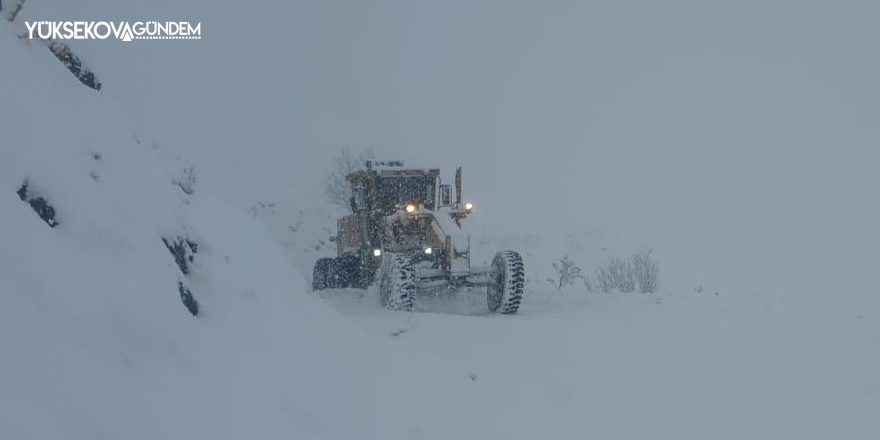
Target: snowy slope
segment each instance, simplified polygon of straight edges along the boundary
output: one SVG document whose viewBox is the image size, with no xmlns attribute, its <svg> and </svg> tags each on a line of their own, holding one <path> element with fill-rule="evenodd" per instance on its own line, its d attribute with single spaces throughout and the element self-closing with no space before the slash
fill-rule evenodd
<svg viewBox="0 0 880 440">
<path fill-rule="evenodd" d="M 434 372 L 433 384 L 425 384 L 418 364 L 383 342 L 361 336 L 356 329 L 306 291 L 306 279 L 288 264 L 279 246 L 257 222 L 197 186 L 191 196 L 172 183 L 177 164 L 160 162 L 151 142 L 138 139 L 129 122 L 111 104 L 75 82 L 44 48 L 23 46 L 1 22 L 0 44 L 6 88 L 0 115 L 3 159 L 0 163 L 2 228 L 0 235 L 0 437 L 12 439 L 79 438 L 353 438 L 402 438 L 414 429 L 430 429 L 438 439 L 452 435 L 440 422 L 422 418 L 424 414 L 457 414 L 448 402 L 466 399 L 469 383 L 465 374 Z M 199 244 L 185 275 L 161 240 L 182 237 Z M 15 192 L 27 180 L 29 193 L 47 200 L 56 211 L 57 226 L 51 228 Z M 199 316 L 191 315 L 179 296 L 178 281 L 189 288 L 199 304 Z"/>
</svg>

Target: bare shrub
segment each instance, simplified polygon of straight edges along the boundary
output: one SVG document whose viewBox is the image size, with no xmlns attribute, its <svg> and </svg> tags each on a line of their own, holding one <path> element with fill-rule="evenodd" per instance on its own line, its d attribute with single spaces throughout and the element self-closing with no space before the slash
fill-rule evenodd
<svg viewBox="0 0 880 440">
<path fill-rule="evenodd" d="M 659 269 L 657 264 L 651 255 L 654 249 L 650 249 L 641 253 L 634 254 L 631 259 L 632 263 L 633 273 L 640 293 L 653 293 L 659 288 Z"/>
<path fill-rule="evenodd" d="M 196 172 L 194 166 L 189 166 L 191 167 L 183 168 L 182 175 L 174 179 L 173 183 L 179 187 L 185 194 L 190 195 L 194 194 L 194 189 L 196 182 Z"/>
<path fill-rule="evenodd" d="M 595 276 L 596 286 L 600 291 L 604 293 L 608 293 L 615 288 L 615 286 L 611 276 L 604 266 L 597 266 L 595 272 Z"/>
<path fill-rule="evenodd" d="M 578 266 L 566 255 L 557 262 L 553 262 L 552 265 L 557 274 L 557 279 L 547 279 L 557 285 L 557 289 L 561 289 L 564 287 L 573 285 L 574 281 L 577 279 L 581 279 L 590 291 L 590 283 L 582 273 L 582 269 Z"/>
<path fill-rule="evenodd" d="M 644 252 L 635 254 L 630 259 L 614 258 L 605 265 L 596 267 L 594 279 L 596 288 L 605 294 L 615 290 L 625 293 L 630 293 L 637 290 L 642 293 L 655 293 L 659 287 L 659 268 L 652 256 L 652 249 Z"/>
<path fill-rule="evenodd" d="M 635 280 L 633 268 L 629 260 L 614 258 L 608 263 L 608 270 L 614 286 L 621 292 L 626 293 L 632 293 L 635 289 Z"/>
<path fill-rule="evenodd" d="M 583 280 L 585 287 L 588 292 L 593 292 L 597 289 L 595 284 L 590 277 L 584 275 Z"/>
<path fill-rule="evenodd" d="M 350 183 L 344 178 L 350 173 L 365 166 L 366 161 L 375 159 L 373 151 L 369 149 L 357 154 L 353 153 L 346 147 L 342 147 L 339 152 L 333 159 L 333 164 L 332 169 L 325 181 L 325 193 L 329 202 L 344 208 L 348 208 L 350 203 L 351 192 Z"/>
</svg>

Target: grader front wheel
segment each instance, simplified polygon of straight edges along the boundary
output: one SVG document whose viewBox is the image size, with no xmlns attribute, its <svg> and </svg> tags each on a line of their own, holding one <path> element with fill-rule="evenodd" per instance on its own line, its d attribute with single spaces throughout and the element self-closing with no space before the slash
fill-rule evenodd
<svg viewBox="0 0 880 440">
<path fill-rule="evenodd" d="M 516 314 L 522 300 L 525 280 L 524 275 L 524 267 L 521 255 L 513 251 L 501 251 L 496 254 L 492 263 L 497 273 L 495 283 L 489 286 L 487 290 L 488 307 L 491 313 Z"/>
<path fill-rule="evenodd" d="M 379 294 L 382 305 L 389 310 L 401 310 L 410 311 L 413 307 L 416 290 L 416 276 L 412 261 L 408 258 L 402 256 L 392 255 L 386 256 L 380 269 L 379 290 Z"/>
</svg>

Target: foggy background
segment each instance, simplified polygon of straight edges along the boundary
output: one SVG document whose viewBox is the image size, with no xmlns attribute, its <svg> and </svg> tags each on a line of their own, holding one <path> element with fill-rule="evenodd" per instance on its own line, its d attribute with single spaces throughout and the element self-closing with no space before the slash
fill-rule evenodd
<svg viewBox="0 0 880 440">
<path fill-rule="evenodd" d="M 106 85 L 102 93 L 123 103 L 164 149 L 197 166 L 199 179 L 244 209 L 261 200 L 324 210 L 323 181 L 339 148 L 373 149 L 379 158 L 400 159 L 412 165 L 443 167 L 448 179 L 458 164 L 464 167 L 465 197 L 478 205 L 471 227 L 495 234 L 534 234 L 562 238 L 567 232 L 601 230 L 655 250 L 664 271 L 684 283 L 713 282 L 734 288 L 776 290 L 812 289 L 823 293 L 870 288 L 880 263 L 878 160 L 880 77 L 876 20 L 880 7 L 874 2 L 798 2 L 412 1 L 214 2 L 210 10 L 199 0 L 140 2 L 79 1 L 27 4 L 25 20 L 201 21 L 201 41 L 70 41 Z"/>
</svg>

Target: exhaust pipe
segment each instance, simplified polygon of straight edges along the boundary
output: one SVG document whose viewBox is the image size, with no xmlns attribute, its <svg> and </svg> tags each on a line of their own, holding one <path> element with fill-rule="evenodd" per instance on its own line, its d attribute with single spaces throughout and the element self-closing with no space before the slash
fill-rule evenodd
<svg viewBox="0 0 880 440">
<path fill-rule="evenodd" d="M 455 179 L 456 203 L 457 206 L 461 206 L 462 198 L 462 168 L 458 167 L 456 170 Z"/>
</svg>

